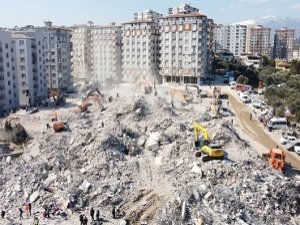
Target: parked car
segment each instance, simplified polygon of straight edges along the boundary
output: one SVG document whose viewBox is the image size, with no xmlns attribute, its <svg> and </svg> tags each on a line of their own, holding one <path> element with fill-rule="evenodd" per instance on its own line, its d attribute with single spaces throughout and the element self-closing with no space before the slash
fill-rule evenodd
<svg viewBox="0 0 300 225">
<path fill-rule="evenodd" d="M 292 141 L 288 143 L 286 149 L 289 151 L 295 151 L 296 148 L 297 150 L 299 153 L 296 154 L 300 154 L 300 140 L 298 138 L 296 141 Z M 298 147 L 295 148 L 295 146 L 296 146 Z"/>
<path fill-rule="evenodd" d="M 260 109 L 262 105 L 262 101 L 260 100 L 254 100 L 253 103 L 253 107 L 259 109 Z"/>
<path fill-rule="evenodd" d="M 243 94 L 240 95 L 240 98 L 243 103 L 250 103 L 251 101 L 251 99 L 249 95 L 243 93 Z"/>
<path fill-rule="evenodd" d="M 295 143 L 294 147 L 294 151 L 299 155 L 300 155 L 300 141 L 296 143 Z"/>
<path fill-rule="evenodd" d="M 285 136 L 284 136 L 279 139 L 279 143 L 285 145 L 291 142 L 293 142 L 297 140 L 298 139 L 294 136 L 289 135 Z"/>
</svg>

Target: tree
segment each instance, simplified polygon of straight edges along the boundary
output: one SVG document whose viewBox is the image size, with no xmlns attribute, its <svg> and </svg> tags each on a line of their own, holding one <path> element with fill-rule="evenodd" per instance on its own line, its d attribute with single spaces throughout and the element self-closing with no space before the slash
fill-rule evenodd
<svg viewBox="0 0 300 225">
<path fill-rule="evenodd" d="M 249 80 L 248 78 L 242 75 L 240 75 L 237 79 L 237 81 L 235 82 L 242 84 L 248 84 Z"/>
</svg>

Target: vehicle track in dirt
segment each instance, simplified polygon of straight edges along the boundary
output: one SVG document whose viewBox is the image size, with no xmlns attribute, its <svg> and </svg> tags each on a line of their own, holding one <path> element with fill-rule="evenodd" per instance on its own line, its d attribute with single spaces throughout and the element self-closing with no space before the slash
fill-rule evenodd
<svg viewBox="0 0 300 225">
<path fill-rule="evenodd" d="M 273 140 L 260 125 L 258 121 L 254 119 L 250 120 L 250 109 L 241 102 L 237 100 L 237 99 L 232 93 L 228 92 L 230 105 L 231 105 L 236 114 L 236 116 L 240 124 L 242 131 L 246 133 L 249 137 L 253 139 L 265 147 L 267 150 L 273 148 L 277 146 L 281 147 L 280 144 Z M 296 158 L 289 152 L 285 150 L 284 150 L 286 157 L 286 162 L 291 164 L 292 166 L 298 170 L 300 170 L 300 160 Z"/>
</svg>

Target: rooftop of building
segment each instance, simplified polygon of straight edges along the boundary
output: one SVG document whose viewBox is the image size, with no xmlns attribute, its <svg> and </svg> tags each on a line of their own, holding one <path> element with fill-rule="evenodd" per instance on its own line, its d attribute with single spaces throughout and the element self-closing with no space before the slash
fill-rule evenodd
<svg viewBox="0 0 300 225">
<path fill-rule="evenodd" d="M 143 19 L 141 20 L 133 20 L 128 22 L 122 23 L 123 25 L 126 24 L 133 24 L 148 23 L 152 23 L 156 22 L 152 20 Z"/>
<path fill-rule="evenodd" d="M 186 13 L 173 14 L 163 17 L 162 18 L 162 19 L 175 18 L 190 17 L 207 17 L 207 16 L 203 14 L 196 12 L 198 13 L 190 13 L 186 14 Z"/>
<path fill-rule="evenodd" d="M 17 33 L 11 33 L 12 40 L 13 39 L 35 39 L 32 37 L 30 37 L 26 35 Z"/>
</svg>

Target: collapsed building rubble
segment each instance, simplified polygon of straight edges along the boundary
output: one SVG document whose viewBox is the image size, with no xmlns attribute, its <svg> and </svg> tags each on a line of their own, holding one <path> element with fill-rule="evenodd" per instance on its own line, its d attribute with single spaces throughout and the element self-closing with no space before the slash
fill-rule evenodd
<svg viewBox="0 0 300 225">
<path fill-rule="evenodd" d="M 214 124 L 209 117 L 204 119 L 206 126 L 214 132 L 215 139 L 222 141 L 228 154 L 234 142 L 236 151 L 240 151 L 240 160 L 230 159 L 230 153 L 225 160 L 202 163 L 193 155 L 193 133 L 191 127 L 192 119 L 200 118 L 202 115 L 194 115 L 191 109 L 182 111 L 171 107 L 170 103 L 163 98 L 145 95 L 143 96 L 119 97 L 106 104 L 106 111 L 100 111 L 95 107 L 94 111 L 71 114 L 65 118 L 69 128 L 66 132 L 58 133 L 42 131 L 37 138 L 32 139 L 28 148 L 21 157 L 11 159 L 10 164 L 4 159 L 0 161 L 0 202 L 10 213 L 7 217 L 16 218 L 15 209 L 28 200 L 38 207 L 46 203 L 55 203 L 63 210 L 77 215 L 92 206 L 98 207 L 108 215 L 113 206 L 117 206 L 125 213 L 125 217 L 133 224 L 194 224 L 197 219 L 202 218 L 208 224 L 298 224 L 300 209 L 300 187 L 294 180 L 272 170 L 252 151 L 248 142 L 241 138 L 232 125 L 225 123 Z"/>
</svg>

